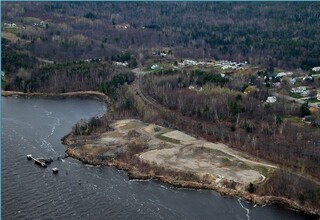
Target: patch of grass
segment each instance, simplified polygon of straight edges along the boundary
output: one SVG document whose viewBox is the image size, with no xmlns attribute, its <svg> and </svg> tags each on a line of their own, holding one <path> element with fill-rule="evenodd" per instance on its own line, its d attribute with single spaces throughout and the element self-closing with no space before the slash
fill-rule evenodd
<svg viewBox="0 0 320 220">
<path fill-rule="evenodd" d="M 285 120 L 290 121 L 294 123 L 299 126 L 306 126 L 310 127 L 310 122 L 307 122 L 303 121 L 303 119 L 299 117 L 293 116 L 283 116 L 282 119 Z M 315 127 L 311 127 L 317 129 L 320 127 L 320 126 L 313 126 Z"/>
<path fill-rule="evenodd" d="M 270 174 L 270 169 L 266 167 L 258 166 L 259 167 L 255 167 L 255 170 L 259 171 L 263 176 L 268 177 Z"/>
<path fill-rule="evenodd" d="M 240 165 L 239 163 L 238 167 L 244 170 L 250 169 L 252 167 L 248 166 L 245 162 L 240 161 Z"/>
<path fill-rule="evenodd" d="M 156 134 L 155 137 L 161 140 L 166 142 L 170 142 L 176 144 L 180 144 L 180 140 L 178 140 L 171 138 L 163 136 L 164 133 L 158 133 L 160 134 Z"/>
<path fill-rule="evenodd" d="M 18 27 L 13 27 L 11 28 L 5 28 L 5 31 L 16 35 L 18 33 L 19 29 Z"/>
<path fill-rule="evenodd" d="M 311 98 L 307 99 L 308 102 L 313 103 L 320 103 L 319 99 L 318 101 L 316 97 Z"/>
<path fill-rule="evenodd" d="M 1 82 L 1 86 L 3 91 L 6 85 L 6 79 L 5 81 L 4 77 L 2 77 Z"/>
<path fill-rule="evenodd" d="M 158 68 L 160 69 L 151 70 L 150 72 L 157 74 L 163 74 L 161 73 L 165 70 L 162 68 Z"/>
<path fill-rule="evenodd" d="M 113 131 L 109 133 L 108 132 L 108 136 L 112 137 L 113 138 L 122 137 L 125 135 L 117 131 Z"/>
<path fill-rule="evenodd" d="M 286 72 L 286 70 L 276 67 L 275 66 L 273 72 L 277 73 L 275 74 L 282 72 Z"/>
<path fill-rule="evenodd" d="M 229 167 L 235 165 L 232 163 L 234 162 L 227 158 L 222 158 L 221 163 L 221 165 L 225 167 Z"/>
<path fill-rule="evenodd" d="M 204 147 L 197 147 L 199 148 L 195 148 L 194 151 L 195 154 L 205 153 L 206 154 L 211 154 L 215 156 L 225 157 L 227 157 L 220 160 L 226 159 L 230 161 L 229 157 L 230 158 L 233 158 L 231 157 L 227 154 L 226 154 L 223 152 L 219 150 L 215 149 L 208 148 Z"/>
<path fill-rule="evenodd" d="M 41 19 L 34 17 L 24 17 L 23 19 L 24 23 L 38 23 L 42 20 Z"/>
<path fill-rule="evenodd" d="M 152 71 L 151 67 L 147 67 L 142 70 L 148 72 Z"/>
<path fill-rule="evenodd" d="M 302 119 L 299 117 L 290 115 L 286 115 L 282 117 L 283 120 L 287 120 L 290 121 L 303 125 Z"/>
<path fill-rule="evenodd" d="M 129 122 L 119 127 L 121 129 L 128 129 L 126 130 L 133 129 L 137 129 L 138 125 L 133 122 Z"/>
<path fill-rule="evenodd" d="M 2 37 L 8 40 L 15 42 L 19 39 L 21 38 L 19 38 L 14 34 L 10 32 L 4 31 L 2 33 Z"/>
<path fill-rule="evenodd" d="M 237 71 L 237 74 L 254 74 L 255 72 L 256 71 L 252 69 L 247 67 L 247 66 L 242 69 L 235 70 Z"/>
<path fill-rule="evenodd" d="M 290 93 L 290 96 L 297 99 L 304 97 L 300 94 L 296 93 Z"/>
<path fill-rule="evenodd" d="M 81 149 L 80 147 L 80 152 L 81 150 L 84 154 L 85 153 L 93 155 L 96 155 L 98 151 L 98 148 L 96 147 L 94 147 L 90 145 L 87 145 L 83 146 Z"/>
</svg>

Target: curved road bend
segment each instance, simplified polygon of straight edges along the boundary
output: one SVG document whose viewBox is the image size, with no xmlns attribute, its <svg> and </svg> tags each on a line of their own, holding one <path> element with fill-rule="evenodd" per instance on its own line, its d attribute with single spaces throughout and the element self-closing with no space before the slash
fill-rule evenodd
<svg viewBox="0 0 320 220">
<path fill-rule="evenodd" d="M 302 99 L 299 99 L 291 97 L 287 95 L 282 94 L 275 92 L 271 92 L 271 95 L 275 96 L 281 99 L 285 99 L 291 101 L 293 101 L 297 103 L 304 104 L 306 101 Z M 320 109 L 316 103 L 308 103 L 310 107 L 311 107 L 315 108 Z"/>
</svg>

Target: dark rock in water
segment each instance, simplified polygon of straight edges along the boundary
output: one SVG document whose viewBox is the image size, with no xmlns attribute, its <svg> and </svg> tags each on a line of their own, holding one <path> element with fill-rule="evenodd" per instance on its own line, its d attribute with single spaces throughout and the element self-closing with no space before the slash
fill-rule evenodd
<svg viewBox="0 0 320 220">
<path fill-rule="evenodd" d="M 52 169 L 53 173 L 56 174 L 59 172 L 58 167 L 57 169 L 56 167 Z"/>
<path fill-rule="evenodd" d="M 53 159 L 49 158 L 48 159 L 42 158 L 38 158 L 39 161 L 46 164 L 47 165 L 53 162 Z"/>
</svg>

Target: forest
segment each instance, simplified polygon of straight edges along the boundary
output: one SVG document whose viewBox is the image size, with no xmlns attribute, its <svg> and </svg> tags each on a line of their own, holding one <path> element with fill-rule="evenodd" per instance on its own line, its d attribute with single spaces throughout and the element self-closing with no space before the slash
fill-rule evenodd
<svg viewBox="0 0 320 220">
<path fill-rule="evenodd" d="M 184 57 L 203 59 L 226 59 L 238 61 L 244 61 L 268 67 L 273 66 L 285 68 L 298 68 L 309 69 L 320 64 L 319 56 L 320 50 L 320 22 L 320 3 L 316 2 L 157 2 L 31 2 L 3 2 L 2 7 L 2 22 L 15 22 L 19 28 L 15 30 L 10 30 L 15 36 L 16 45 L 30 52 L 35 56 L 58 62 L 100 58 L 110 59 L 116 52 L 131 51 L 142 63 L 150 57 L 150 50 L 162 48 L 170 48 L 177 59 Z M 34 25 L 41 21 L 47 22 L 45 26 Z"/>
</svg>

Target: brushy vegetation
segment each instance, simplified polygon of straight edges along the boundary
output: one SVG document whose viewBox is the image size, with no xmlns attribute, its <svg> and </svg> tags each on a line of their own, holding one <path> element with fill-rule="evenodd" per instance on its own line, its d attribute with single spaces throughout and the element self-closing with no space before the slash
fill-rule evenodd
<svg viewBox="0 0 320 220">
<path fill-rule="evenodd" d="M 100 118 L 96 117 L 92 117 L 91 119 L 87 120 L 82 120 L 75 125 L 72 130 L 74 135 L 89 135 L 91 134 L 98 129 L 102 127 L 104 128 L 104 129 L 109 127 L 109 125 L 108 120 L 104 117 Z"/>
</svg>

